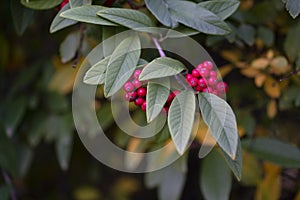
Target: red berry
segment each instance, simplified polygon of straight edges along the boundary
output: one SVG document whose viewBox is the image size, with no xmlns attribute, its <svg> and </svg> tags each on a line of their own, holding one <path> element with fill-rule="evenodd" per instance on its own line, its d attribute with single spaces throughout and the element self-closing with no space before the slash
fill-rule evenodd
<svg viewBox="0 0 300 200">
<path fill-rule="evenodd" d="M 146 111 L 146 106 L 147 104 L 145 100 L 141 106 L 141 109 L 144 111 Z"/>
<path fill-rule="evenodd" d="M 147 91 L 146 88 L 142 87 L 140 88 L 138 88 L 137 91 L 137 95 L 141 97 L 147 96 L 146 95 Z"/>
<path fill-rule="evenodd" d="M 167 102 L 170 102 L 174 99 L 175 95 L 173 92 L 171 92 L 168 97 Z"/>
<path fill-rule="evenodd" d="M 125 94 L 125 98 L 126 100 L 131 102 L 135 100 L 137 96 L 137 93 L 135 92 L 129 92 Z"/>
<path fill-rule="evenodd" d="M 202 79 L 199 79 L 198 84 L 202 89 L 205 89 L 207 86 L 206 80 L 204 78 L 200 78 Z"/>
<path fill-rule="evenodd" d="M 213 67 L 213 63 L 210 61 L 204 61 L 203 66 L 207 68 L 209 70 L 211 70 Z"/>
<path fill-rule="evenodd" d="M 199 72 L 202 77 L 206 77 L 209 76 L 210 71 L 206 68 L 205 67 L 201 67 L 203 68 L 199 69 Z"/>
<path fill-rule="evenodd" d="M 192 76 L 198 78 L 200 75 L 199 71 L 197 69 L 193 69 L 192 72 Z"/>
<path fill-rule="evenodd" d="M 174 92 L 173 90 L 174 97 L 180 93 L 180 91 L 176 90 Z"/>
<path fill-rule="evenodd" d="M 226 93 L 228 91 L 228 87 L 227 83 L 223 82 L 219 82 L 216 87 L 218 92 L 221 93 Z"/>
<path fill-rule="evenodd" d="M 192 74 L 187 74 L 186 77 L 187 82 L 188 81 L 192 78 L 193 78 Z"/>
<path fill-rule="evenodd" d="M 137 106 L 140 106 L 146 101 L 142 98 L 140 97 L 136 99 L 135 100 L 134 104 Z"/>
<path fill-rule="evenodd" d="M 209 73 L 210 77 L 217 77 L 217 72 L 213 70 L 209 72 L 211 73 L 210 74 Z"/>
<path fill-rule="evenodd" d="M 203 64 L 201 63 L 196 67 L 199 69 L 201 69 L 203 66 Z"/>
<path fill-rule="evenodd" d="M 131 92 L 135 89 L 133 84 L 130 82 L 126 82 L 123 87 L 123 89 L 127 92 Z"/>
<path fill-rule="evenodd" d="M 164 107 L 163 109 L 163 113 L 166 114 L 168 113 L 169 109 L 169 107 Z"/>
<path fill-rule="evenodd" d="M 219 95 L 218 91 L 216 90 L 212 90 L 211 93 L 217 96 Z"/>
<path fill-rule="evenodd" d="M 134 79 L 136 80 L 132 80 L 134 81 L 132 82 L 135 88 L 140 88 L 142 86 L 142 82 L 138 81 L 140 80 Z"/>
<path fill-rule="evenodd" d="M 208 93 L 212 92 L 212 88 L 210 87 L 208 87 L 204 89 L 203 88 L 202 92 L 208 92 Z"/>
<path fill-rule="evenodd" d="M 190 86 L 194 87 L 198 85 L 198 79 L 193 77 L 193 79 L 192 77 L 189 81 Z"/>
<path fill-rule="evenodd" d="M 196 91 L 202 91 L 203 88 L 199 85 L 198 84 L 195 88 Z"/>
<path fill-rule="evenodd" d="M 208 85 L 213 86 L 213 87 L 217 85 L 218 81 L 219 80 L 215 77 L 210 77 L 208 80 Z"/>
<path fill-rule="evenodd" d="M 137 69 L 136 71 L 135 69 L 134 76 L 137 80 L 138 79 L 140 74 L 141 74 L 142 70 L 141 69 Z"/>
</svg>

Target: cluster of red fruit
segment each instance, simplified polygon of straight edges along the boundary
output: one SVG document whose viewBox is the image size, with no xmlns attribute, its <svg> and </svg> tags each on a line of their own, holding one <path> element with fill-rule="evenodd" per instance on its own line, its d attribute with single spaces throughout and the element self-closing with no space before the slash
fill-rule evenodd
<svg viewBox="0 0 300 200">
<path fill-rule="evenodd" d="M 191 74 L 186 74 L 186 80 L 189 84 L 195 91 L 202 92 L 207 92 L 212 93 L 218 96 L 221 96 L 228 91 L 228 86 L 225 82 L 221 81 L 219 81 L 217 77 L 217 73 L 213 68 L 213 63 L 210 61 L 203 61 L 205 62 L 198 64 L 197 68 L 193 69 Z"/>
<path fill-rule="evenodd" d="M 198 65 L 196 69 L 193 69 L 191 74 L 186 74 L 185 79 L 193 89 L 198 92 L 207 92 L 212 93 L 216 95 L 221 96 L 228 91 L 228 87 L 226 83 L 218 80 L 217 76 L 217 72 L 213 68 L 213 63 L 209 61 L 205 61 Z M 146 88 L 147 82 L 145 81 L 139 81 L 139 77 L 142 71 L 141 69 L 137 69 L 129 80 L 124 84 L 123 88 L 126 93 L 125 95 L 125 99 L 130 102 L 134 102 L 135 105 L 141 107 L 142 111 L 146 111 L 146 107 L 147 103 L 146 101 L 147 87 Z M 163 112 L 167 114 L 170 106 L 175 96 L 180 92 L 176 90 L 170 93 L 166 102 L 163 108 Z"/>
<path fill-rule="evenodd" d="M 58 9 L 61 10 L 69 1 L 70 0 L 65 0 L 59 5 Z"/>
</svg>

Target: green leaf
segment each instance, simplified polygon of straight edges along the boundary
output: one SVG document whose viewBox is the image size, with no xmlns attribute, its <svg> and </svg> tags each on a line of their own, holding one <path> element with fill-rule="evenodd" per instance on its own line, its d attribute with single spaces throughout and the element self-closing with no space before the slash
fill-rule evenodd
<svg viewBox="0 0 300 200">
<path fill-rule="evenodd" d="M 160 57 L 153 60 L 153 61 L 146 65 L 139 77 L 140 80 L 142 81 L 150 79 L 160 78 L 164 77 L 171 76 L 175 75 L 186 69 L 185 68 L 184 66 L 180 61 L 167 57 Z"/>
<path fill-rule="evenodd" d="M 105 58 L 101 60 L 90 68 L 86 73 L 84 77 L 84 83 L 88 84 L 93 85 L 103 84 L 105 81 L 105 72 L 107 68 L 109 60 L 110 60 L 110 55 L 109 57 L 105 57 Z"/>
<path fill-rule="evenodd" d="M 66 19 L 60 16 L 63 12 L 70 9 L 70 5 L 69 3 L 65 5 L 57 14 L 53 20 L 50 27 L 50 33 L 53 33 L 57 31 L 67 27 L 73 25 L 77 23 L 78 22 L 73 20 L 67 19 Z"/>
<path fill-rule="evenodd" d="M 117 26 L 116 24 L 111 22 L 107 20 L 97 16 L 97 12 L 100 10 L 105 10 L 106 8 L 101 6 L 89 5 L 85 5 L 83 6 L 82 6 L 70 9 L 65 11 L 60 14 L 61 17 L 65 18 L 82 22 L 100 25 L 107 26 Z"/>
<path fill-rule="evenodd" d="M 233 159 L 235 159 L 237 150 L 238 142 L 238 135 L 236 119 L 234 114 L 230 106 L 221 98 L 215 95 L 208 93 L 199 93 L 198 96 L 199 104 L 202 116 L 204 121 L 208 126 L 213 136 L 221 148 Z"/>
<path fill-rule="evenodd" d="M 10 198 L 10 193 L 11 187 L 7 185 L 1 185 L 0 188 L 0 200 L 9 200 Z"/>
<path fill-rule="evenodd" d="M 105 76 L 104 95 L 107 97 L 111 96 L 117 92 L 117 91 L 123 87 L 123 86 L 133 73 L 135 69 L 139 59 L 141 52 L 141 47 L 140 40 L 138 35 L 134 35 L 127 38 L 120 43 L 114 51 L 111 56 L 109 60 Z"/>
<path fill-rule="evenodd" d="M 238 139 L 238 145 L 235 159 L 234 160 L 230 157 L 229 157 L 225 151 L 221 149 L 223 155 L 225 159 L 227 164 L 239 182 L 241 180 L 242 172 L 242 165 L 243 167 L 242 158 L 242 149 L 240 139 Z"/>
<path fill-rule="evenodd" d="M 170 91 L 170 82 L 168 78 L 164 78 L 162 79 L 155 79 L 151 81 L 148 82 L 147 88 L 146 103 L 147 101 L 146 110 L 146 114 L 148 123 L 155 119 L 159 114 L 162 110 L 168 98 Z"/>
<path fill-rule="evenodd" d="M 269 46 L 273 45 L 275 36 L 274 37 L 274 33 L 271 29 L 261 26 L 260 26 L 257 31 L 257 33 L 258 37 L 262 40 L 265 45 Z"/>
<path fill-rule="evenodd" d="M 204 194 L 205 199 L 212 200 L 222 200 L 229 199 L 231 187 L 232 183 L 231 182 L 232 180 L 229 168 L 226 165 L 224 160 L 219 153 L 216 150 L 212 150 L 209 155 L 203 159 L 200 175 L 200 186 L 203 196 Z"/>
<path fill-rule="evenodd" d="M 254 30 L 253 26 L 242 24 L 237 30 L 237 36 L 241 39 L 247 44 L 250 46 L 254 44 L 255 38 L 255 28 Z"/>
<path fill-rule="evenodd" d="M 127 37 L 130 35 L 128 34 L 127 36 L 126 31 L 124 34 L 120 34 L 118 33 L 120 33 L 126 30 L 124 27 L 108 26 L 103 26 L 102 29 L 102 41 L 103 53 L 104 57 L 110 56 L 113 52 L 116 47 Z M 119 35 L 116 37 L 117 34 L 119 34 Z"/>
<path fill-rule="evenodd" d="M 21 3 L 25 6 L 32 9 L 40 10 L 44 10 L 53 8 L 59 5 L 63 0 L 21 0 Z"/>
<path fill-rule="evenodd" d="M 120 8 L 109 8 L 101 10 L 96 14 L 104 18 L 113 22 L 129 28 L 132 29 L 146 27 L 153 27 L 155 26 L 151 19 L 145 14 L 139 11 L 130 9 Z"/>
<path fill-rule="evenodd" d="M 170 1 L 169 6 L 170 11 L 172 15 L 176 18 L 177 21 L 185 25 L 207 34 L 222 35 L 228 34 L 230 31 L 230 29 L 227 24 L 223 21 L 216 15 L 208 10 L 203 8 L 192 2 L 186 1 Z"/>
<path fill-rule="evenodd" d="M 19 98 L 9 102 L 8 103 L 5 107 L 4 111 L 5 112 L 0 114 L 3 116 L 1 116 L 3 124 L 4 124 L 6 133 L 9 137 L 13 136 L 13 135 L 21 122 L 25 114 L 27 107 L 27 103 L 26 99 L 22 97 L 17 97 Z"/>
<path fill-rule="evenodd" d="M 298 23 L 297 26 L 290 28 L 287 34 L 286 38 L 284 42 L 284 49 L 289 58 L 291 62 L 295 61 L 295 59 L 299 56 L 300 48 L 300 40 L 299 36 L 300 28 L 300 23 Z"/>
<path fill-rule="evenodd" d="M 300 12 L 300 4 L 298 0 L 284 0 L 282 1 L 286 4 L 286 8 L 291 16 L 295 19 L 299 14 Z"/>
<path fill-rule="evenodd" d="M 73 143 L 73 137 L 72 133 L 68 133 L 70 134 L 64 135 L 65 136 L 59 138 L 56 142 L 56 152 L 59 163 L 62 170 L 66 170 L 68 169 L 71 156 Z"/>
<path fill-rule="evenodd" d="M 240 3 L 236 0 L 210 0 L 212 1 L 207 1 L 199 3 L 198 6 L 200 6 L 210 11 L 218 16 L 223 20 L 224 20 L 233 14 L 237 9 Z"/>
<path fill-rule="evenodd" d="M 18 35 L 22 35 L 25 31 L 32 19 L 34 14 L 34 11 L 31 9 L 29 9 L 20 4 L 20 0 L 11 0 L 11 5 L 12 15 L 14 26 Z"/>
<path fill-rule="evenodd" d="M 300 166 L 300 149 L 293 145 L 275 139 L 269 138 L 259 138 L 255 139 L 249 139 L 243 140 L 242 145 L 244 149 L 245 149 L 254 155 L 258 158 L 275 163 L 285 168 L 299 168 Z"/>
<path fill-rule="evenodd" d="M 168 31 L 164 37 L 169 38 L 180 38 L 190 36 L 192 36 L 200 33 L 197 30 L 181 25 L 176 28 L 172 30 L 173 29 L 168 30 Z"/>
<path fill-rule="evenodd" d="M 80 45 L 80 40 L 81 36 L 79 31 L 75 32 L 71 32 L 64 40 L 61 44 L 59 49 L 62 63 L 65 63 L 71 60 L 75 57 L 77 51 Z"/>
<path fill-rule="evenodd" d="M 17 165 L 18 175 L 22 177 L 24 177 L 27 173 L 30 167 L 33 160 L 33 152 L 29 146 L 22 144 L 18 144 L 17 147 Z"/>
<path fill-rule="evenodd" d="M 174 19 L 170 12 L 169 6 L 167 1 L 165 0 L 154 0 L 156 1 L 150 0 L 145 0 L 145 3 L 147 7 L 151 12 L 163 25 L 174 28 L 174 27 L 178 26 L 178 22 Z"/>
<path fill-rule="evenodd" d="M 16 165 L 17 164 L 16 159 L 16 152 L 14 146 L 12 142 L 7 136 L 4 131 L 2 125 L 0 128 L 0 167 L 14 176 L 17 174 Z"/>
<path fill-rule="evenodd" d="M 180 158 L 170 165 L 159 170 L 158 170 L 151 172 L 145 174 L 145 183 L 147 187 L 148 188 L 152 188 L 158 186 L 158 195 L 160 200 L 177 200 L 180 198 L 184 185 L 186 177 L 187 167 L 187 156 L 185 155 L 180 157 Z"/>
<path fill-rule="evenodd" d="M 93 0 L 69 0 L 70 6 L 72 8 L 78 7 L 84 5 L 91 5 L 92 1 Z"/>
<path fill-rule="evenodd" d="M 171 136 L 177 150 L 179 154 L 183 154 L 185 150 L 192 132 L 193 125 L 194 121 L 195 107 L 196 109 L 195 101 L 195 97 L 193 92 L 191 91 L 184 91 L 180 93 L 173 99 L 173 100 L 170 107 L 168 115 L 168 124 Z"/>
</svg>

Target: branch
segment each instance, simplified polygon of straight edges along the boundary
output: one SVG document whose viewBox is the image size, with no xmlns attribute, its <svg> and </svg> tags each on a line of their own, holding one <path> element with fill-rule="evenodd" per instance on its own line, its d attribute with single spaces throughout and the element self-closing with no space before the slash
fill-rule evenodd
<svg viewBox="0 0 300 200">
<path fill-rule="evenodd" d="M 114 0 L 106 0 L 103 5 L 107 7 L 109 7 L 116 1 Z"/>
<path fill-rule="evenodd" d="M 158 41 L 157 38 L 156 38 L 152 36 L 153 37 L 151 37 L 161 57 L 166 57 L 166 55 L 163 50 Z M 181 78 L 177 75 L 175 75 L 175 78 L 179 84 L 183 86 L 185 90 L 189 90 L 190 89 L 185 82 L 183 82 Z"/>
<path fill-rule="evenodd" d="M 12 200 L 17 200 L 17 195 L 12 183 L 11 179 L 7 173 L 7 172 L 2 169 L 1 172 L 2 170 L 2 175 L 6 184 L 9 186 L 10 186 L 10 196 Z"/>
</svg>

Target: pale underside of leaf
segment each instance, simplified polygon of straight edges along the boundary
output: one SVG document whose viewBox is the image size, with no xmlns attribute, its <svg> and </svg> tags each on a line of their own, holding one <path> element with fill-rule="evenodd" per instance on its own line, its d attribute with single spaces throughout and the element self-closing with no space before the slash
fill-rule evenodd
<svg viewBox="0 0 300 200">
<path fill-rule="evenodd" d="M 189 139 L 191 135 L 194 121 L 195 109 L 196 108 L 195 103 L 195 97 L 192 91 L 183 91 L 176 96 L 172 102 L 172 103 L 169 110 L 168 117 L 168 124 L 171 136 L 177 150 L 179 154 L 183 154 L 187 146 Z"/>
<path fill-rule="evenodd" d="M 235 159 L 237 148 L 238 141 L 238 137 L 237 126 L 235 116 L 232 110 L 225 100 L 220 98 L 215 95 L 208 93 L 200 93 L 198 96 L 199 104 L 202 116 L 204 121 L 208 126 L 213 136 L 221 148 L 233 159 Z"/>
<path fill-rule="evenodd" d="M 101 60 L 90 68 L 86 73 L 84 77 L 84 83 L 94 85 L 103 84 L 105 80 L 105 73 L 108 63 L 110 56 L 108 56 Z"/>
<path fill-rule="evenodd" d="M 117 26 L 117 24 L 97 16 L 97 13 L 98 11 L 106 9 L 105 7 L 92 5 L 85 5 L 83 6 L 82 6 L 70 9 L 65 11 L 60 14 L 61 17 L 73 20 L 82 22 L 95 24 L 99 25 L 110 26 Z"/>
<path fill-rule="evenodd" d="M 120 43 L 116 48 L 112 54 L 109 60 L 105 75 L 104 96 L 108 97 L 116 93 L 120 89 L 122 88 L 125 83 L 130 77 L 133 73 L 136 68 L 140 55 L 141 51 L 141 46 L 140 41 L 138 35 L 134 35 L 127 38 Z"/>
</svg>

